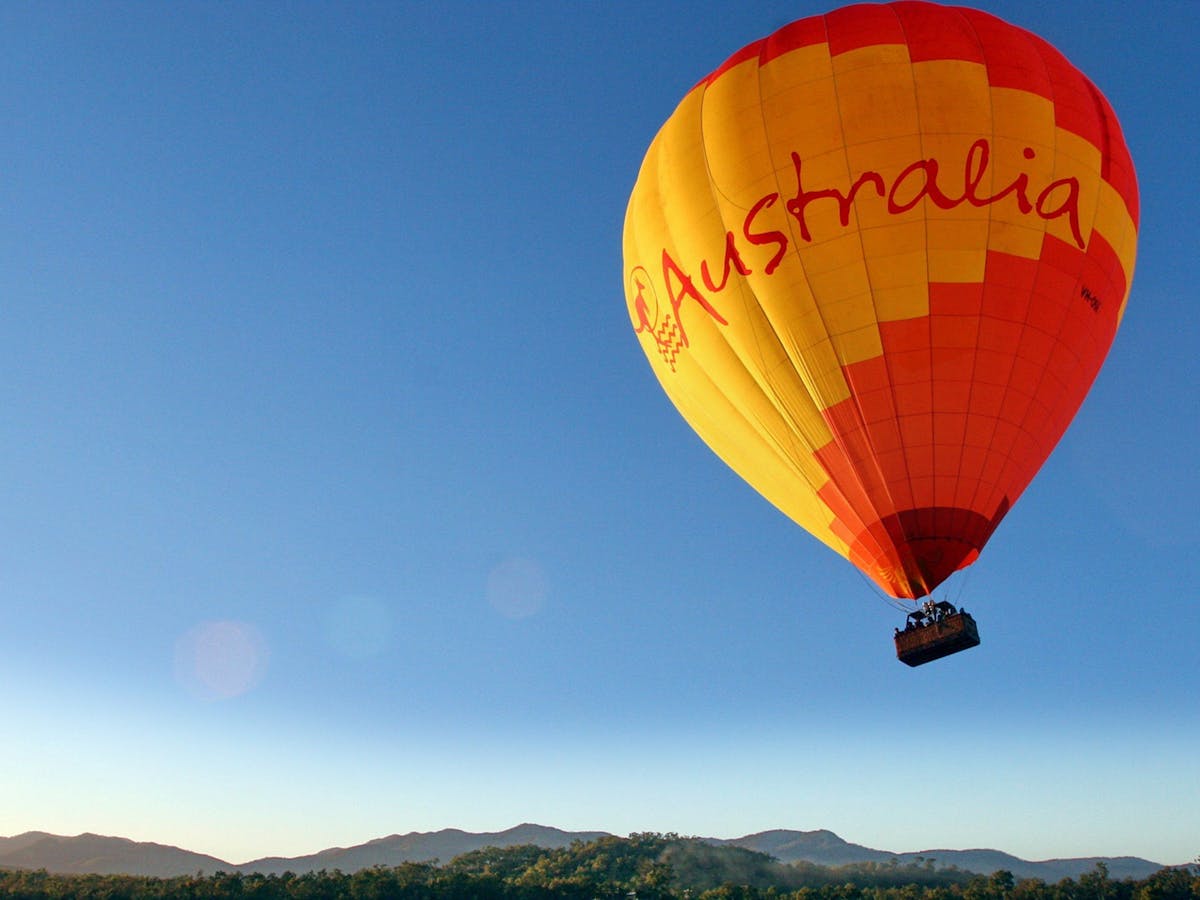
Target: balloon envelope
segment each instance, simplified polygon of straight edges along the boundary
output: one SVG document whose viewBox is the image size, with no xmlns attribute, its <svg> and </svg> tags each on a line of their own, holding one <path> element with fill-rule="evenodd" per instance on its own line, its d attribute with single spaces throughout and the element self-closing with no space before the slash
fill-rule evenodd
<svg viewBox="0 0 1200 900">
<path fill-rule="evenodd" d="M 1104 361 L 1125 308 L 1134 265 L 1138 212 L 1135 174 L 1115 116 L 1097 88 L 1046 41 L 978 10 L 901 2 L 854 6 L 793 23 L 737 53 L 686 95 L 647 151 L 629 203 L 624 230 L 625 289 L 633 327 L 665 392 L 702 439 L 743 478 L 797 523 L 860 568 L 893 597 L 919 598 L 973 560 L 1064 433 Z"/>
</svg>

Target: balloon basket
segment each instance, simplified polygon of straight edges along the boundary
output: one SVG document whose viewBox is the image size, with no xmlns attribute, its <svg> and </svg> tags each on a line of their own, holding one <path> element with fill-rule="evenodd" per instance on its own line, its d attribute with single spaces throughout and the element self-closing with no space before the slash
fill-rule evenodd
<svg viewBox="0 0 1200 900">
<path fill-rule="evenodd" d="M 958 612 L 923 625 L 908 628 L 895 634 L 895 643 L 897 658 L 907 665 L 914 667 L 980 645 L 980 640 L 976 623 L 972 616 L 965 612 Z"/>
</svg>

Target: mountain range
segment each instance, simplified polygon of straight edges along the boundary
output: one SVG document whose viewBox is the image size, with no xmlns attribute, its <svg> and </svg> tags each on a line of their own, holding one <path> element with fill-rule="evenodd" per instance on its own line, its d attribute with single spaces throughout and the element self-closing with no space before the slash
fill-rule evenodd
<svg viewBox="0 0 1200 900">
<path fill-rule="evenodd" d="M 127 874 L 165 877 L 201 873 L 232 872 L 274 874 L 340 870 L 348 873 L 374 866 L 395 866 L 407 862 L 448 861 L 458 855 L 487 847 L 500 848 L 530 844 L 548 848 L 566 847 L 576 840 L 586 842 L 608 835 L 600 831 L 566 831 L 541 825 L 523 824 L 500 832 L 474 833 L 453 829 L 392 835 L 355 846 L 331 848 L 309 855 L 289 858 L 269 857 L 238 864 L 171 846 L 92 834 L 67 837 L 35 831 L 0 839 L 0 868 L 42 869 L 59 874 Z M 956 850 L 940 849 L 898 853 L 873 849 L 846 841 L 830 831 L 770 830 L 733 839 L 702 838 L 710 844 L 740 847 L 765 853 L 785 863 L 804 861 L 828 867 L 867 862 L 927 863 L 986 875 L 1004 868 L 1019 878 L 1038 878 L 1050 883 L 1084 874 L 1103 861 L 1113 879 L 1146 878 L 1164 865 L 1135 857 L 1095 857 L 1030 861 L 993 849 Z"/>
</svg>

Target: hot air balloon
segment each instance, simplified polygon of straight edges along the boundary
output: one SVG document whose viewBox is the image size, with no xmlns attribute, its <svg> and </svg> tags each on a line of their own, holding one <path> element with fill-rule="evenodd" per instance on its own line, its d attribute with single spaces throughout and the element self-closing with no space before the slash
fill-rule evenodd
<svg viewBox="0 0 1200 900">
<path fill-rule="evenodd" d="M 1135 259 L 1138 201 L 1134 169 L 1113 110 L 1097 88 L 1045 40 L 981 11 L 919 2 L 853 6 L 792 23 L 736 53 L 688 92 L 649 146 L 629 202 L 623 236 L 625 292 L 634 331 L 663 389 L 690 425 L 721 459 L 787 516 L 848 560 L 891 597 L 916 603 L 976 557 L 1064 433 L 1101 367 L 1125 310 Z M 896 638 L 900 659 L 914 665 L 979 642 L 973 619 L 927 600 Z"/>
</svg>

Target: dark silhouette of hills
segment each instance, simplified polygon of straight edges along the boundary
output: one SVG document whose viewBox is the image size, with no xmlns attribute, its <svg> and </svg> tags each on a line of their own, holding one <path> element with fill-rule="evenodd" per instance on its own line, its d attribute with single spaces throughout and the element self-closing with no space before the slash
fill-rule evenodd
<svg viewBox="0 0 1200 900">
<path fill-rule="evenodd" d="M 91 834 L 65 837 L 35 831 L 0 839 L 0 868 L 44 869 L 59 874 L 129 874 L 162 877 L 223 872 L 274 874 L 341 870 L 348 873 L 375 866 L 397 866 L 407 862 L 447 862 L 460 855 L 489 847 L 504 848 L 530 844 L 553 849 L 608 836 L 604 831 L 573 832 L 527 823 L 496 833 L 473 833 L 454 829 L 393 835 L 348 848 L 332 848 L 310 855 L 292 858 L 270 857 L 237 864 L 170 846 Z M 831 831 L 770 830 L 734 839 L 702 839 L 708 844 L 762 852 L 785 863 L 801 862 L 830 867 L 864 863 L 912 865 L 957 869 L 987 875 L 1003 868 L 1019 878 L 1038 878 L 1050 883 L 1091 872 L 1098 862 L 1104 862 L 1112 879 L 1143 879 L 1163 868 L 1162 864 L 1134 857 L 1097 857 L 1027 861 L 1000 851 L 988 849 L 956 850 L 939 849 L 898 853 L 873 849 L 845 841 Z"/>
</svg>

